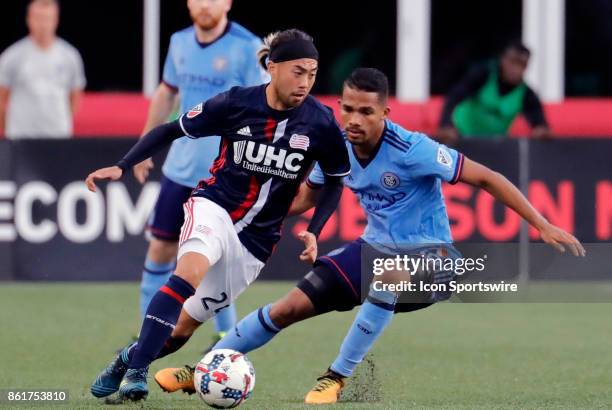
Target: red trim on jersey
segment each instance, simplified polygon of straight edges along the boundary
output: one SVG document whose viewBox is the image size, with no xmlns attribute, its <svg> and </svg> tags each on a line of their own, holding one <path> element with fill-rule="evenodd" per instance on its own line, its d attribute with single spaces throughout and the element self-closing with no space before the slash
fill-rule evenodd
<svg viewBox="0 0 612 410">
<path fill-rule="evenodd" d="M 264 134 L 266 138 L 270 141 L 273 141 L 274 136 L 274 132 L 277 125 L 277 123 L 274 119 L 270 118 L 269 118 L 266 123 L 264 130 Z"/>
<path fill-rule="evenodd" d="M 190 223 L 188 232 L 186 237 L 185 240 L 188 240 L 191 235 L 193 228 L 195 220 L 194 211 L 194 204 L 195 202 L 193 198 L 190 198 L 189 213 L 190 211 Z"/>
<path fill-rule="evenodd" d="M 333 259 L 327 256 L 324 256 L 319 259 L 325 259 L 329 261 L 334 265 L 337 270 L 343 277 L 348 284 L 357 299 L 359 299 L 358 293 L 357 292 L 353 286 L 347 275 Z"/>
<path fill-rule="evenodd" d="M 256 201 L 261 187 L 255 176 L 250 176 L 250 182 L 248 191 L 244 199 L 240 205 L 234 210 L 230 214 L 231 219 L 235 223 L 243 218 Z"/>
<path fill-rule="evenodd" d="M 186 299 L 181 296 L 170 288 L 165 285 L 158 290 L 170 296 L 182 304 L 184 303 Z"/>
<path fill-rule="evenodd" d="M 221 148 L 219 154 L 213 163 L 209 171 L 211 177 L 203 181 L 198 184 L 198 188 L 202 188 L 205 186 L 215 185 L 214 184 L 216 181 L 216 175 L 215 175 L 217 171 L 225 166 L 226 159 L 226 155 L 228 144 L 228 140 L 225 138 L 223 138 Z"/>
<path fill-rule="evenodd" d="M 193 209 L 194 201 L 191 197 L 185 205 L 187 211 L 185 215 L 185 221 L 182 234 L 181 232 L 181 237 L 179 243 L 179 247 L 186 240 L 188 239 L 191 234 L 193 226 L 194 218 L 193 213 Z"/>
<path fill-rule="evenodd" d="M 184 221 L 181 231 L 179 239 L 179 246 L 182 245 L 184 235 L 186 227 L 188 223 L 189 214 L 187 204 L 186 202 L 183 207 L 184 207 Z"/>
</svg>

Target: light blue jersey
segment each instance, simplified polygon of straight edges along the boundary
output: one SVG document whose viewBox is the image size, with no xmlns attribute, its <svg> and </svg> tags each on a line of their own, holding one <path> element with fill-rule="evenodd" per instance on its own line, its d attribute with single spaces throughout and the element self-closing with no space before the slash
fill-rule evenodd
<svg viewBox="0 0 612 410">
<path fill-rule="evenodd" d="M 224 34 L 212 43 L 205 44 L 199 43 L 193 26 L 172 34 L 163 73 L 163 83 L 179 91 L 180 99 L 180 110 L 182 114 L 200 103 L 235 86 L 254 86 L 268 81 L 268 75 L 260 66 L 256 54 L 262 43 L 260 39 L 243 27 L 234 22 L 230 22 Z M 198 182 L 209 177 L 209 169 L 218 154 L 219 148 L 219 137 L 192 139 L 184 137 L 174 141 L 162 169 L 166 177 L 179 184 L 189 187 L 196 187 Z"/>
<path fill-rule="evenodd" d="M 452 243 L 451 231 L 441 188 L 441 180 L 454 183 L 459 180 L 464 160 L 464 156 L 456 151 L 434 141 L 423 134 L 406 130 L 390 121 L 386 121 L 384 133 L 378 146 L 367 163 L 357 158 L 350 143 L 346 140 L 351 164 L 351 174 L 344 178 L 344 182 L 357 196 L 367 216 L 367 226 L 361 238 L 369 243 L 381 245 L 386 248 L 404 248 L 415 244 Z M 308 177 L 309 183 L 320 186 L 324 181 L 324 176 L 317 165 Z"/>
</svg>

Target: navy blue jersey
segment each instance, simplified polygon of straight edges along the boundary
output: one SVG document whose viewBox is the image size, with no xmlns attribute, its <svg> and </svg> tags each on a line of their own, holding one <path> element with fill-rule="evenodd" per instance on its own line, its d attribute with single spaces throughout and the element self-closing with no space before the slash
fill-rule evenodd
<svg viewBox="0 0 612 410">
<path fill-rule="evenodd" d="M 334 118 L 332 110 L 326 107 L 309 95 L 299 107 L 285 111 L 274 110 L 268 106 L 265 93 L 266 85 L 246 88 L 235 87 L 195 107 L 180 117 L 179 122 L 186 135 L 192 139 L 219 134 L 221 138 L 219 153 L 210 170 L 211 178 L 200 182 L 193 195 L 204 197 L 218 204 L 228 212 L 241 241 L 254 256 L 263 261 L 267 260 L 280 237 L 280 227 L 302 182 L 315 160 L 319 163 L 322 172 L 330 176 L 346 176 L 350 170 L 350 164 L 342 133 Z"/>
<path fill-rule="evenodd" d="M 225 32 L 212 43 L 204 44 L 198 42 L 193 25 L 172 35 L 163 73 L 163 80 L 166 85 L 177 90 L 180 96 L 180 113 L 184 113 L 195 105 L 235 86 L 255 86 L 269 81 L 268 73 L 260 66 L 257 56 L 257 50 L 263 45 L 259 38 L 235 22 L 228 22 Z M 208 170 L 215 157 L 219 141 L 218 137 L 196 140 L 181 137 L 173 142 L 162 169 L 165 176 L 174 182 L 190 188 L 195 187 L 200 179 L 210 177 Z"/>
</svg>

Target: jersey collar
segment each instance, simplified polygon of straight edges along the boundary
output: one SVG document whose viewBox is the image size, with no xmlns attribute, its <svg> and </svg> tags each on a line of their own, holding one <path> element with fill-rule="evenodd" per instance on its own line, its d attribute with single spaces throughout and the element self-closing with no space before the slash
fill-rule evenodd
<svg viewBox="0 0 612 410">
<path fill-rule="evenodd" d="M 382 145 L 384 138 L 385 133 L 386 135 L 387 129 L 387 124 L 385 120 L 385 126 L 379 140 L 373 150 L 369 157 L 364 159 L 358 157 L 353 145 L 351 145 L 351 149 L 354 156 L 359 165 L 364 169 L 374 160 L 380 149 Z"/>
<path fill-rule="evenodd" d="M 217 38 L 210 42 L 200 42 L 197 37 L 197 35 L 194 28 L 194 38 L 196 42 L 201 48 L 205 48 L 215 43 L 225 36 L 230 30 L 231 28 L 232 22 L 228 20 L 228 22 L 226 26 L 224 31 Z"/>
</svg>

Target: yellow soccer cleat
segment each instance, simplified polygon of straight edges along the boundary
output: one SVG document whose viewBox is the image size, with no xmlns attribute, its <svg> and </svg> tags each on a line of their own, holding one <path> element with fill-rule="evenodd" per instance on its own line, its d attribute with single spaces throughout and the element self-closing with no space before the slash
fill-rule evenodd
<svg viewBox="0 0 612 410">
<path fill-rule="evenodd" d="M 186 393 L 191 394 L 195 393 L 194 380 L 194 368 L 186 365 L 181 368 L 166 368 L 159 371 L 155 374 L 154 379 L 163 391 L 171 393 L 181 390 Z"/>
<path fill-rule="evenodd" d="M 344 378 L 336 373 L 329 370 L 327 372 L 317 379 L 317 383 L 305 397 L 305 404 L 330 404 L 335 403 L 339 400 L 342 389 L 344 386 Z"/>
</svg>

